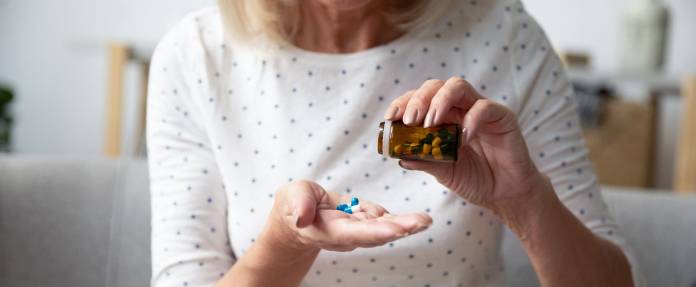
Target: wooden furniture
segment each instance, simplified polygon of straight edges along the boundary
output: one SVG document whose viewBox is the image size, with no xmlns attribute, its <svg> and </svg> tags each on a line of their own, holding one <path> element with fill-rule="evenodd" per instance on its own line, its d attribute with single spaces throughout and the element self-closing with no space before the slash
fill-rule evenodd
<svg viewBox="0 0 696 287">
<path fill-rule="evenodd" d="M 109 59 L 108 66 L 107 96 L 106 103 L 106 122 L 104 144 L 103 153 L 108 157 L 116 157 L 120 155 L 121 149 L 122 134 L 123 108 L 124 80 L 124 73 L 129 58 L 130 52 L 129 48 L 122 44 L 115 43 L 108 46 L 108 55 Z"/>
<path fill-rule="evenodd" d="M 602 130 L 586 131 L 586 135 L 591 158 L 595 164 L 600 183 L 613 185 L 654 188 L 654 173 L 657 167 L 656 151 L 657 123 L 660 119 L 658 103 L 663 97 L 681 96 L 682 106 L 681 121 L 674 153 L 675 154 L 672 187 L 676 191 L 696 193 L 696 76 L 687 76 L 682 79 L 664 74 L 638 74 L 604 73 L 594 71 L 572 69 L 568 72 L 572 79 L 593 83 L 606 83 L 612 85 L 641 85 L 649 91 L 649 97 L 642 107 L 634 104 L 609 102 L 606 107 L 608 116 L 603 120 L 607 125 Z M 612 145 L 620 145 L 619 153 L 612 153 Z M 617 114 L 625 114 L 623 121 Z M 651 138 L 645 137 L 646 133 L 651 134 Z M 621 133 L 614 133 L 610 130 L 621 131 Z M 636 130 L 643 128 L 643 132 Z"/>
<path fill-rule="evenodd" d="M 680 133 L 677 145 L 675 160 L 675 167 L 673 187 L 675 191 L 682 192 L 696 192 L 696 75 L 685 79 L 682 86 L 682 96 L 683 104 Z"/>
<path fill-rule="evenodd" d="M 125 82 L 124 75 L 129 64 L 135 63 L 140 68 L 140 83 L 138 107 L 138 114 L 133 138 L 134 142 L 133 156 L 137 156 L 144 153 L 145 116 L 146 108 L 147 87 L 149 64 L 149 60 L 141 60 L 134 56 L 133 48 L 121 43 L 113 43 L 108 46 L 108 72 L 107 87 L 106 110 L 106 122 L 103 149 L 103 154 L 107 157 L 114 158 L 122 155 L 122 151 L 124 120 L 124 102 L 125 94 L 124 90 Z"/>
<path fill-rule="evenodd" d="M 584 134 L 590 154 L 589 157 L 593 164 L 600 183 L 604 185 L 645 188 L 654 187 L 654 176 L 656 136 L 656 122 L 657 108 L 656 101 L 651 100 L 647 103 L 634 102 L 617 99 L 610 99 L 603 102 L 602 115 L 598 127 L 585 129 Z"/>
</svg>

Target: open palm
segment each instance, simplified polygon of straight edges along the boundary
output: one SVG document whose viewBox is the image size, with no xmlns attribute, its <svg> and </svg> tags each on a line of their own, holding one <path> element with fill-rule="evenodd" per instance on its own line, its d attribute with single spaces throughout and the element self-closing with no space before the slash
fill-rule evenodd
<svg viewBox="0 0 696 287">
<path fill-rule="evenodd" d="M 394 240 L 422 231 L 430 225 L 432 220 L 427 214 L 419 213 L 400 215 L 392 215 L 383 207 L 365 200 L 361 200 L 360 205 L 363 211 L 350 214 L 335 209 L 338 204 L 349 202 L 350 197 L 326 191 L 316 183 L 307 181 L 300 181 L 282 187 L 277 194 L 273 212 L 271 217 L 284 241 L 294 244 L 296 248 L 317 248 L 335 251 L 349 251 L 359 248 L 373 247 L 382 245 Z"/>
</svg>

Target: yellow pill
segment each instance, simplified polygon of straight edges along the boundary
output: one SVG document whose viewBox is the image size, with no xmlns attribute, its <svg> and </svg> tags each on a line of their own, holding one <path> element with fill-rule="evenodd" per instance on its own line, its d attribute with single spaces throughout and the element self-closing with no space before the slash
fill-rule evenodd
<svg viewBox="0 0 696 287">
<path fill-rule="evenodd" d="M 394 152 L 396 155 L 400 155 L 402 154 L 404 150 L 403 146 L 399 145 L 396 145 L 398 146 L 394 147 Z"/>
<path fill-rule="evenodd" d="M 405 147 L 404 153 L 402 153 L 406 155 L 410 155 L 412 154 L 411 147 Z"/>
<path fill-rule="evenodd" d="M 426 155 L 430 153 L 432 148 L 432 146 L 428 144 L 424 144 L 423 147 L 422 154 Z"/>
<path fill-rule="evenodd" d="M 441 149 L 438 147 L 436 147 L 432 149 L 432 153 L 436 160 L 442 160 L 443 159 Z"/>
<path fill-rule="evenodd" d="M 432 142 L 432 146 L 435 147 L 439 147 L 442 141 L 443 140 L 439 137 L 435 137 L 435 138 Z"/>
</svg>

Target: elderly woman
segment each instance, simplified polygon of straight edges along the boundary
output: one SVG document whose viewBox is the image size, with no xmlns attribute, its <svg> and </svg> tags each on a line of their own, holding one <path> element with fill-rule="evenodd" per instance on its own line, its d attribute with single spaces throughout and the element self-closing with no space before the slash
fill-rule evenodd
<svg viewBox="0 0 696 287">
<path fill-rule="evenodd" d="M 192 13 L 167 34 L 157 48 L 152 63 L 148 123 L 152 200 L 153 286 L 504 286 L 503 265 L 500 257 L 501 233 L 505 225 L 520 239 L 543 286 L 628 286 L 641 283 L 633 258 L 607 211 L 585 150 L 569 83 L 543 32 L 517 0 L 451 1 L 327 0 L 220 0 L 218 7 Z M 424 127 L 455 123 L 462 127 L 463 141 L 456 164 L 390 160 L 376 154 L 377 124 L 385 118 Z M 362 198 L 363 211 L 351 215 L 334 209 L 352 197 Z"/>
</svg>

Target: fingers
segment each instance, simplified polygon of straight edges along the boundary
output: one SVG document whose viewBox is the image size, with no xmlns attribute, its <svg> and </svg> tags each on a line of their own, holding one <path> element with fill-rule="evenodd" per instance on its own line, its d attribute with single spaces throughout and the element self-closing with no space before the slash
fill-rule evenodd
<svg viewBox="0 0 696 287">
<path fill-rule="evenodd" d="M 448 176 L 451 171 L 453 163 L 441 162 L 433 162 L 410 160 L 405 160 L 403 159 L 399 161 L 399 165 L 403 168 L 409 170 L 416 170 L 423 171 L 432 175 L 439 180 Z"/>
<path fill-rule="evenodd" d="M 362 212 L 350 214 L 335 210 L 335 206 L 340 203 L 349 200 L 349 197 L 326 191 L 316 183 L 308 181 L 298 181 L 289 184 L 280 189 L 277 198 L 285 206 L 282 217 L 293 227 L 298 242 L 336 251 L 349 251 L 359 247 L 375 247 L 420 231 L 430 226 L 432 219 L 425 214 L 414 214 L 397 216 L 389 214 L 383 206 L 366 201 L 360 202 Z"/>
<path fill-rule="evenodd" d="M 406 230 L 408 234 L 414 234 L 422 231 L 429 227 L 432 223 L 432 218 L 428 215 L 424 213 L 412 213 L 414 214 L 396 215 L 392 215 L 388 214 L 382 217 L 377 218 L 377 220 L 390 221 L 399 225 Z"/>
<path fill-rule="evenodd" d="M 359 204 L 364 212 L 372 216 L 373 217 L 378 217 L 383 216 L 386 212 L 388 215 L 388 213 L 385 208 L 379 205 L 367 201 L 363 201 Z"/>
<path fill-rule="evenodd" d="M 286 191 L 287 205 L 286 217 L 289 217 L 293 225 L 299 228 L 310 225 L 314 221 L 317 208 L 327 195 L 327 192 L 320 186 L 314 182 L 306 181 L 297 181 L 287 185 Z"/>
<path fill-rule="evenodd" d="M 463 127 L 465 135 L 465 140 L 468 141 L 473 138 L 478 134 L 482 132 L 490 134 L 496 134 L 500 135 L 509 133 L 518 129 L 518 126 L 516 118 L 513 112 L 506 107 L 490 100 L 485 99 L 476 101 L 464 118 Z"/>
<path fill-rule="evenodd" d="M 371 214 L 367 212 L 358 212 L 353 214 L 353 218 L 356 218 L 362 220 L 368 220 L 378 218 L 378 217 Z"/>
<path fill-rule="evenodd" d="M 423 84 L 411 97 L 407 104 L 402 120 L 404 124 L 411 126 L 418 125 L 422 123 L 427 113 L 432 99 L 440 88 L 444 85 L 444 81 L 432 79 L 425 82 Z"/>
<path fill-rule="evenodd" d="M 437 92 L 432 99 L 424 122 L 424 127 L 436 126 L 444 123 L 445 118 L 453 107 L 456 107 L 466 111 L 478 100 L 483 98 L 468 82 L 459 77 L 452 77 L 446 81 L 442 87 Z"/>
<path fill-rule="evenodd" d="M 337 224 L 338 230 L 334 230 L 343 234 L 337 237 L 344 239 L 339 242 L 349 245 L 353 245 L 361 247 L 370 247 L 382 245 L 388 242 L 413 234 L 423 231 L 432 224 L 432 218 L 426 214 L 422 213 L 402 215 L 396 216 L 392 215 L 380 217 L 370 220 L 346 220 L 341 224 Z"/>
<path fill-rule="evenodd" d="M 393 101 L 385 113 L 385 119 L 390 120 L 397 120 L 401 119 L 405 124 L 411 126 L 423 124 L 424 127 L 430 127 L 439 125 L 453 120 L 451 109 L 456 108 L 466 111 L 472 107 L 478 100 L 484 99 L 475 89 L 470 83 L 459 77 L 453 77 L 445 81 L 435 79 L 426 81 L 416 90 L 410 91 Z"/>
<path fill-rule="evenodd" d="M 394 100 L 386 111 L 384 117 L 386 120 L 390 120 L 394 121 L 402 118 L 406 109 L 407 104 L 415 92 L 417 90 L 411 90 Z"/>
<path fill-rule="evenodd" d="M 378 246 L 397 239 L 407 235 L 407 230 L 398 224 L 391 221 L 380 221 L 373 219 L 365 220 L 361 220 L 350 215 L 344 213 L 345 217 L 338 212 L 331 210 L 320 210 L 317 219 L 313 225 L 302 230 L 303 236 L 310 238 L 323 247 L 328 246 L 343 246 L 366 247 Z"/>
</svg>

